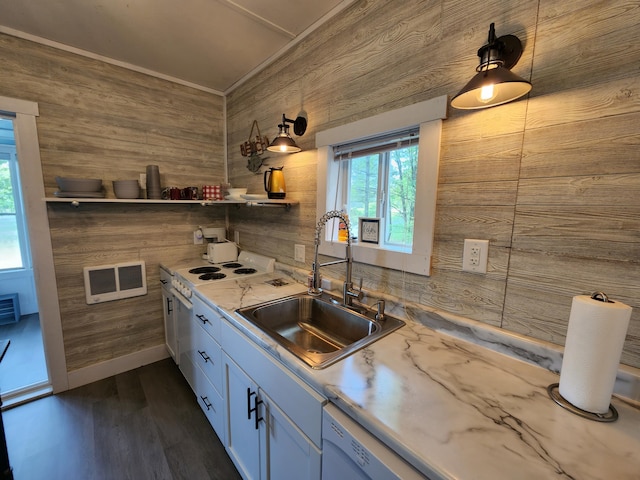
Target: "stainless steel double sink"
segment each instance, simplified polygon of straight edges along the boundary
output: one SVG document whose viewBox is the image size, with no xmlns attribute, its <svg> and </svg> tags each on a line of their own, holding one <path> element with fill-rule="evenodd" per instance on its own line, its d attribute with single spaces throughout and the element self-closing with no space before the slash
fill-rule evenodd
<svg viewBox="0 0 640 480">
<path fill-rule="evenodd" d="M 382 321 L 375 320 L 375 312 L 365 308 L 352 307 L 348 308 L 340 304 L 337 297 L 324 293 L 319 297 L 303 294 L 287 297 L 253 306 L 239 309 L 236 312 L 261 330 L 282 346 L 315 369 L 322 369 L 369 345 L 404 325 L 402 320 L 386 315 Z"/>
</svg>

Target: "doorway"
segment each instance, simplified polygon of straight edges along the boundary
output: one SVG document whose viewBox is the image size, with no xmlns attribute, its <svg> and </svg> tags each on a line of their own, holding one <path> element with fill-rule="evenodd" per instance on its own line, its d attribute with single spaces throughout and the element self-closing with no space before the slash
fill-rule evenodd
<svg viewBox="0 0 640 480">
<path fill-rule="evenodd" d="M 2 234 L 0 238 L 0 353 L 4 357 L 0 365 L 0 388 L 5 406 L 20 403 L 36 398 L 51 391 L 43 343 L 27 225 L 20 181 L 19 167 L 12 117 L 3 114 L 0 118 L 0 230 Z"/>
<path fill-rule="evenodd" d="M 53 392 L 57 393 L 68 389 L 68 382 L 62 328 L 58 298 L 53 255 L 46 204 L 44 200 L 45 194 L 36 120 L 39 114 L 38 104 L 31 101 L 0 96 L 0 117 L 8 119 L 12 122 L 18 168 L 16 170 L 14 184 L 18 184 L 22 202 L 24 223 L 23 228 L 24 241 L 27 246 L 27 260 L 32 268 L 38 317 L 34 323 L 40 329 L 48 381 L 33 383 L 19 394 L 15 392 L 11 395 L 2 393 L 3 408 L 22 403 L 27 398 L 32 398 Z M 4 358 L 15 346 L 10 343 Z M 20 230 L 16 226 L 16 235 L 20 235 Z"/>
</svg>

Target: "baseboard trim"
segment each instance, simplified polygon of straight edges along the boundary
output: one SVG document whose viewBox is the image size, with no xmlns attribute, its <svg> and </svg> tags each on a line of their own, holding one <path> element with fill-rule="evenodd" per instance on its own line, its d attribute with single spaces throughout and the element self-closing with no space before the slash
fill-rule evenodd
<svg viewBox="0 0 640 480">
<path fill-rule="evenodd" d="M 86 367 L 74 371 L 68 372 L 68 385 L 69 389 L 75 388 L 125 372 L 169 357 L 166 346 L 163 344 L 157 346 Z"/>
</svg>

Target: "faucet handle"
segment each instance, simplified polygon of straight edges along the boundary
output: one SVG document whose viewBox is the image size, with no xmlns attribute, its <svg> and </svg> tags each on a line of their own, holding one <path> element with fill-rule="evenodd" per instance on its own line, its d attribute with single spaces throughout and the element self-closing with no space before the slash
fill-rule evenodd
<svg viewBox="0 0 640 480">
<path fill-rule="evenodd" d="M 359 281 L 359 286 L 357 292 L 354 291 L 355 295 L 354 296 L 358 299 L 356 300 L 360 301 L 363 299 L 364 295 L 362 288 L 363 282 L 363 278 L 361 277 Z"/>
</svg>

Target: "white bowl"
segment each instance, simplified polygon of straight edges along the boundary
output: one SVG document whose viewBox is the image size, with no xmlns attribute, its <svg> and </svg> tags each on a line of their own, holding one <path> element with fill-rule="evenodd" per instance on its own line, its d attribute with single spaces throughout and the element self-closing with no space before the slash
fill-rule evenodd
<svg viewBox="0 0 640 480">
<path fill-rule="evenodd" d="M 246 194 L 247 190 L 247 188 L 228 188 L 227 191 L 227 196 L 231 198 L 232 199 L 241 199 L 241 195 Z"/>
<path fill-rule="evenodd" d="M 85 193 L 94 192 L 99 192 L 102 187 L 102 179 L 90 179 L 78 178 L 62 177 L 56 176 L 55 180 L 61 192 L 81 192 Z"/>
</svg>

